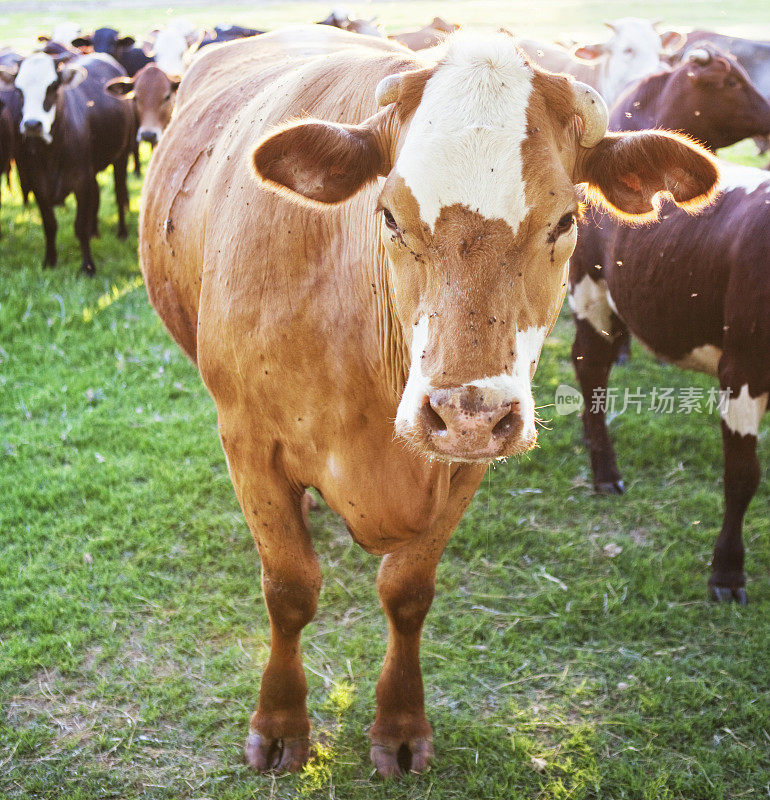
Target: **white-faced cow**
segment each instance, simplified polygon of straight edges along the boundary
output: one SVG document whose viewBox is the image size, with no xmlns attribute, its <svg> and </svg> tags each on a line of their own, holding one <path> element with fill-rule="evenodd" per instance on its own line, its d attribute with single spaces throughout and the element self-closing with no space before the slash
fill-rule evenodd
<svg viewBox="0 0 770 800">
<path fill-rule="evenodd" d="M 605 23 L 613 33 L 607 41 L 592 45 L 576 45 L 570 50 L 529 40 L 519 40 L 519 45 L 535 62 L 552 71 L 568 73 L 598 90 L 609 104 L 613 103 L 625 87 L 649 75 L 668 68 L 662 56 L 667 52 L 672 52 L 685 40 L 682 35 L 672 31 L 660 33 L 655 29 L 659 23 L 644 19 L 629 17 Z"/>
<path fill-rule="evenodd" d="M 16 71 L 2 68 L 0 76 L 7 83 L 12 83 L 23 99 L 20 125 L 22 157 L 27 169 L 30 186 L 40 209 L 46 240 L 44 266 L 55 266 L 57 259 L 55 205 L 61 205 L 69 194 L 74 192 L 77 200 L 75 232 L 80 244 L 83 271 L 92 275 L 95 269 L 89 241 L 97 230 L 99 191 L 96 175 L 109 165 L 113 165 L 116 200 L 118 209 L 118 237 L 126 237 L 125 213 L 128 203 L 126 183 L 126 165 L 135 122 L 130 107 L 104 92 L 106 81 L 124 73 L 112 58 L 98 54 L 74 58 L 62 63 L 40 52 L 24 59 Z"/>
<path fill-rule="evenodd" d="M 758 484 L 759 470 L 755 449 L 759 423 L 767 404 L 770 376 L 770 176 L 762 170 L 738 167 L 722 162 L 721 195 L 697 217 L 666 203 L 658 225 L 627 229 L 593 208 L 580 224 L 579 239 L 570 267 L 570 301 L 577 328 L 572 356 L 586 406 L 582 417 L 597 491 L 622 494 L 624 488 L 605 421 L 603 398 L 619 343 L 628 330 L 659 357 L 683 367 L 703 371 L 718 378 L 722 389 L 731 395 L 722 412 L 725 507 L 723 526 L 715 547 L 709 584 L 711 596 L 719 600 L 746 601 L 742 518 Z M 671 73 L 650 77 L 621 98 L 611 114 L 611 128 L 626 130 L 653 126 L 685 131 L 714 149 L 770 129 L 770 107 L 751 85 L 741 67 L 706 44 L 686 63 Z"/>
<path fill-rule="evenodd" d="M 180 78 L 175 76 L 171 78 L 155 64 L 149 64 L 141 69 L 134 77 L 117 77 L 108 82 L 105 88 L 112 95 L 132 102 L 137 124 L 137 142 L 146 141 L 153 147 L 157 145 L 163 132 L 170 122 Z"/>
<path fill-rule="evenodd" d="M 605 135 L 606 107 L 594 89 L 529 65 L 508 34 L 456 34 L 442 56 L 422 59 L 387 41 L 316 26 L 268 34 L 203 53 L 180 84 L 175 114 L 150 165 L 140 222 L 140 258 L 150 299 L 175 339 L 196 364 L 217 405 L 220 434 L 234 487 L 262 558 L 262 584 L 271 622 L 272 646 L 246 745 L 246 759 L 256 770 L 297 770 L 307 758 L 309 729 L 299 634 L 315 613 L 322 575 L 301 510 L 305 487 L 317 487 L 363 548 L 383 557 L 377 584 L 390 632 L 371 736 L 371 758 L 382 776 L 423 770 L 433 754 L 431 727 L 425 714 L 418 650 L 422 626 L 433 597 L 437 561 L 491 461 L 531 449 L 537 441 L 531 383 L 544 339 L 559 313 L 576 236 L 577 184 L 587 182 L 625 214 L 647 213 L 652 195 L 667 188 L 679 202 L 698 204 L 716 184 L 717 171 L 709 155 L 673 135 Z"/>
</svg>

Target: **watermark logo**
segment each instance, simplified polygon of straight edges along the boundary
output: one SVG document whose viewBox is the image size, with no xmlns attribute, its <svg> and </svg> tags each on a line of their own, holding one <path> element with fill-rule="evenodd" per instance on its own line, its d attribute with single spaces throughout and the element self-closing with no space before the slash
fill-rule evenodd
<svg viewBox="0 0 770 800">
<path fill-rule="evenodd" d="M 555 399 L 555 407 L 556 411 L 559 415 L 563 416 L 582 411 L 584 404 L 582 394 L 574 387 L 565 384 L 561 384 L 556 388 Z"/>
<path fill-rule="evenodd" d="M 647 411 L 659 414 L 681 414 L 706 413 L 711 414 L 716 411 L 724 415 L 731 397 L 731 390 L 713 388 L 706 390 L 699 387 L 652 387 L 647 390 L 638 387 L 634 390 L 611 387 L 598 387 L 593 390 L 589 410 L 591 414 L 602 413 L 606 414 L 611 418 L 627 412 L 635 411 L 638 415 Z M 562 416 L 583 411 L 584 406 L 582 394 L 575 388 L 566 384 L 560 384 L 555 393 L 555 407 L 558 414 Z"/>
</svg>

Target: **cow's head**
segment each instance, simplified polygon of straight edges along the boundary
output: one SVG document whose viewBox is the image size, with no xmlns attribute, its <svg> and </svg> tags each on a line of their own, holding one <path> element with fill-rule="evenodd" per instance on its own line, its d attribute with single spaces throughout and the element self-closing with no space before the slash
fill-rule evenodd
<svg viewBox="0 0 770 800">
<path fill-rule="evenodd" d="M 659 22 L 640 18 L 628 17 L 604 23 L 613 33 L 607 41 L 591 45 L 578 45 L 572 48 L 572 55 L 579 60 L 594 62 L 598 60 L 605 60 L 600 81 L 600 90 L 611 104 L 625 86 L 657 72 L 667 69 L 668 65 L 662 56 L 680 47 L 685 40 L 684 36 L 674 31 L 658 32 L 656 28 Z"/>
<path fill-rule="evenodd" d="M 766 135 L 770 133 L 770 105 L 755 88 L 745 70 L 734 60 L 709 43 L 698 43 L 683 55 L 682 64 L 672 72 L 658 105 L 664 112 L 658 123 L 663 127 L 675 130 L 683 130 L 712 150 L 727 146 L 750 136 Z"/>
<path fill-rule="evenodd" d="M 43 53 L 36 53 L 22 60 L 17 71 L 7 68 L 0 67 L 0 80 L 7 84 L 13 84 L 23 97 L 22 116 L 19 130 L 25 137 L 41 139 L 49 145 L 52 140 L 52 128 L 56 114 L 58 94 L 64 89 L 78 85 L 88 75 L 83 68 L 75 64 L 68 63 L 69 56 L 65 56 L 65 60 L 55 58 Z"/>
<path fill-rule="evenodd" d="M 121 97 L 134 102 L 138 122 L 137 141 L 148 141 L 153 147 L 157 145 L 163 132 L 169 123 L 173 109 L 177 90 L 181 79 L 175 76 L 170 78 L 160 68 L 153 64 L 147 64 L 133 78 L 123 77 L 114 78 L 105 85 L 106 91 L 116 97 Z"/>
<path fill-rule="evenodd" d="M 395 420 L 396 432 L 426 455 L 454 461 L 488 461 L 527 450 L 536 443 L 535 412 L 531 383 L 545 337 L 555 322 L 565 294 L 568 260 L 575 247 L 579 209 L 577 185 L 586 181 L 595 195 L 623 215 L 654 216 L 653 196 L 669 190 L 678 202 L 695 204 L 714 190 L 718 175 L 710 156 L 671 134 L 606 135 L 607 108 L 595 90 L 528 64 L 507 34 L 458 34 L 437 64 L 383 78 L 376 91 L 383 110 L 356 126 L 312 120 L 293 122 L 264 138 L 253 153 L 257 176 L 277 190 L 325 204 L 344 201 L 380 175 L 379 193 L 371 196 L 372 212 L 379 209 L 379 234 L 386 264 L 384 285 L 373 288 L 372 313 L 380 315 L 386 356 L 397 370 L 404 359 L 405 381 Z"/>
</svg>

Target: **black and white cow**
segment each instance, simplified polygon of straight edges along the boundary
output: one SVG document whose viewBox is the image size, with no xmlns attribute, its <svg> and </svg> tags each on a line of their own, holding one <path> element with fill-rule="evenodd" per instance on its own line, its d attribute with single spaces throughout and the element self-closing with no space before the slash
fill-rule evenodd
<svg viewBox="0 0 770 800">
<path fill-rule="evenodd" d="M 746 602 L 742 519 L 760 481 L 756 445 L 759 423 L 767 407 L 770 380 L 770 176 L 766 171 L 720 162 L 722 192 L 707 209 L 696 216 L 663 201 L 659 223 L 646 227 L 626 227 L 592 206 L 580 224 L 578 243 L 570 265 L 569 300 L 577 327 L 572 357 L 585 403 L 583 425 L 589 446 L 595 489 L 607 493 L 623 493 L 624 486 L 606 425 L 603 402 L 612 365 L 624 335 L 629 331 L 657 356 L 682 367 L 706 372 L 717 378 L 727 400 L 722 406 L 725 508 L 723 525 L 715 546 L 709 588 L 714 599 Z M 700 55 L 667 75 L 651 77 L 622 97 L 611 113 L 610 128 L 626 130 L 652 126 L 694 133 L 711 146 L 724 146 L 747 136 L 770 132 L 770 107 L 748 82 L 744 71 L 730 59 L 712 54 L 711 60 Z"/>
<path fill-rule="evenodd" d="M 57 260 L 56 239 L 57 225 L 53 209 L 74 192 L 77 202 L 75 233 L 80 242 L 83 271 L 92 275 L 95 270 L 89 241 L 96 232 L 99 198 L 97 174 L 109 165 L 113 165 L 118 217 L 118 237 L 126 237 L 125 213 L 128 203 L 126 180 L 126 164 L 134 134 L 134 116 L 130 107 L 107 93 L 104 88 L 108 80 L 126 74 L 112 58 L 99 54 L 78 57 L 59 63 L 49 55 L 38 53 L 25 58 L 16 71 L 0 67 L 0 77 L 7 84 L 12 82 L 22 99 L 22 113 L 19 127 L 21 135 L 21 156 L 29 171 L 30 187 L 40 208 L 46 239 L 44 266 L 55 266 Z"/>
</svg>

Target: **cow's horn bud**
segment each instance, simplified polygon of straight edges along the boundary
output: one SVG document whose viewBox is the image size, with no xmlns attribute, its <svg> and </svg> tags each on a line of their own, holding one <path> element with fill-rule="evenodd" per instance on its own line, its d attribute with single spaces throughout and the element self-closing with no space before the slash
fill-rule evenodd
<svg viewBox="0 0 770 800">
<path fill-rule="evenodd" d="M 690 50 L 687 56 L 689 61 L 702 65 L 706 65 L 710 63 L 711 59 L 711 53 L 707 50 L 703 48 L 695 48 Z"/>
<path fill-rule="evenodd" d="M 579 141 L 580 145 L 584 147 L 593 147 L 601 141 L 607 130 L 609 118 L 608 108 L 604 100 L 594 88 L 576 80 L 573 85 L 576 109 L 584 124 L 584 129 Z"/>
<path fill-rule="evenodd" d="M 394 102 L 398 99 L 398 95 L 402 80 L 402 74 L 395 74 L 383 78 L 378 84 L 375 91 L 375 96 L 378 106 L 382 107 Z"/>
</svg>

